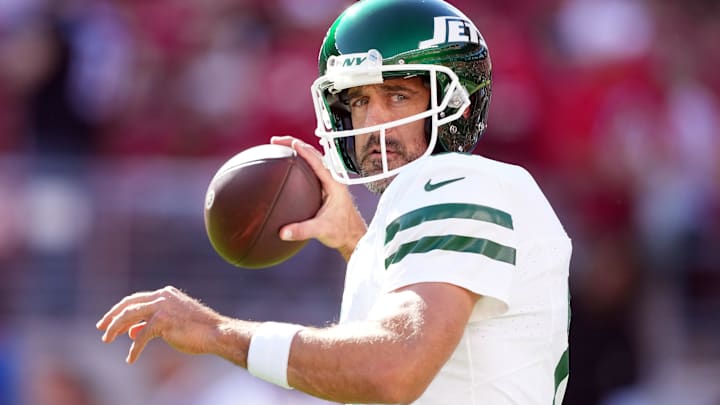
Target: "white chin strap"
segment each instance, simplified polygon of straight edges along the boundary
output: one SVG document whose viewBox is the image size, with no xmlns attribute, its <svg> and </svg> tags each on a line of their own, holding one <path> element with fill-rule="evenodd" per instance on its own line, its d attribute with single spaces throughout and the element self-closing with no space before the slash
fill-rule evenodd
<svg viewBox="0 0 720 405">
<path fill-rule="evenodd" d="M 408 124 L 415 121 L 431 119 L 431 131 L 427 149 L 419 159 L 431 154 L 437 142 L 438 127 L 460 118 L 470 104 L 469 95 L 454 72 L 445 66 L 437 65 L 414 64 L 382 65 L 382 57 L 375 49 L 366 53 L 337 56 L 329 58 L 326 74 L 315 80 L 311 87 L 317 121 L 316 133 L 324 150 L 324 162 L 336 180 L 345 184 L 362 184 L 392 177 L 408 164 L 390 170 L 388 163 L 385 136 L 388 129 Z M 404 118 L 365 128 L 338 131 L 334 131 L 330 112 L 324 96 L 325 93 L 336 94 L 347 88 L 382 83 L 385 72 L 416 72 L 427 74 L 430 79 L 430 109 Z M 382 171 L 370 176 L 351 175 L 343 162 L 335 140 L 339 138 L 378 133 L 381 151 Z M 438 100 L 438 74 L 447 75 L 450 81 L 442 100 Z M 448 108 L 456 109 L 453 114 L 446 116 L 444 112 Z"/>
</svg>

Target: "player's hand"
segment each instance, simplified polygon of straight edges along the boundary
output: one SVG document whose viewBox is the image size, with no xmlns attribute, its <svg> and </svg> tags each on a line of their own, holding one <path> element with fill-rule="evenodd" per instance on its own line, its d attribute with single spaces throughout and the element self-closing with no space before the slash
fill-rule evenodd
<svg viewBox="0 0 720 405">
<path fill-rule="evenodd" d="M 102 340 L 107 343 L 114 341 L 118 336 L 127 332 L 133 341 L 126 360 L 129 364 L 135 362 L 149 341 L 158 336 L 178 351 L 192 354 L 207 353 L 210 341 L 217 333 L 222 317 L 212 310 L 174 287 L 166 287 L 157 291 L 136 293 L 126 297 L 108 311 L 96 325 L 98 329 L 105 331 Z"/>
<path fill-rule="evenodd" d="M 331 173 L 323 165 L 321 153 L 314 147 L 296 138 L 288 136 L 271 138 L 271 143 L 292 147 L 300 156 L 306 160 L 319 179 L 323 189 L 323 204 L 315 217 L 303 222 L 285 225 L 280 231 L 280 238 L 284 240 L 303 240 L 315 238 L 328 247 L 337 249 L 348 260 L 359 239 L 365 234 L 367 227 L 354 202 L 353 198 L 346 185 L 341 184 L 334 180 Z"/>
</svg>

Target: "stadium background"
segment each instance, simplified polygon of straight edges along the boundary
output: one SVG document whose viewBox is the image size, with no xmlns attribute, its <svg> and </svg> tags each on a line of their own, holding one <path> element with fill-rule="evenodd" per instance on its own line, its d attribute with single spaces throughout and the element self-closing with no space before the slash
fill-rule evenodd
<svg viewBox="0 0 720 405">
<path fill-rule="evenodd" d="M 308 87 L 315 76 L 317 51 L 327 26 L 350 1 L 327 0 L 0 0 L 0 404 L 316 404 L 321 402 L 256 381 L 218 358 L 179 355 L 156 342 L 133 367 L 124 363 L 128 340 L 105 346 L 92 325 L 111 304 L 127 293 L 175 284 L 223 313 L 260 320 L 275 319 L 322 325 L 337 319 L 344 264 L 338 255 L 312 242 L 301 254 L 278 268 L 257 272 L 235 269 L 221 261 L 209 246 L 202 224 L 202 201 L 208 180 L 223 161 L 245 147 L 267 142 L 271 135 L 293 134 L 313 143 L 314 115 Z M 494 91 L 488 131 L 477 152 L 526 166 L 534 173 L 572 235 L 575 248 L 571 274 L 574 313 L 571 334 L 571 382 L 565 405 L 720 404 L 720 125 L 720 6 L 713 0 L 527 0 L 507 2 L 455 0 L 485 34 L 494 64 Z M 358 203 L 369 220 L 376 197 L 355 186 Z"/>
</svg>

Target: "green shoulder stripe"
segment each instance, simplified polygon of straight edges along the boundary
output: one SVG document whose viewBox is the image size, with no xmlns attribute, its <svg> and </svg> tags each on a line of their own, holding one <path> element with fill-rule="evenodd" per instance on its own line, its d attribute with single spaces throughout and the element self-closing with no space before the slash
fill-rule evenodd
<svg viewBox="0 0 720 405">
<path fill-rule="evenodd" d="M 428 236 L 412 242 L 401 245 L 397 251 L 385 259 L 385 270 L 391 265 L 399 262 L 409 254 L 418 253 L 425 253 L 434 250 L 441 250 L 481 254 L 489 258 L 514 265 L 516 257 L 516 249 L 511 247 L 506 246 L 484 239 L 455 235 L 445 235 L 443 236 Z"/>
<path fill-rule="evenodd" d="M 427 206 L 411 211 L 401 216 L 387 226 L 385 244 L 389 243 L 395 236 L 398 232 L 418 225 L 426 221 L 455 218 L 456 219 L 468 219 L 482 221 L 496 224 L 509 229 L 513 229 L 513 223 L 512 216 L 504 211 L 480 205 L 472 204 L 450 203 Z"/>
</svg>

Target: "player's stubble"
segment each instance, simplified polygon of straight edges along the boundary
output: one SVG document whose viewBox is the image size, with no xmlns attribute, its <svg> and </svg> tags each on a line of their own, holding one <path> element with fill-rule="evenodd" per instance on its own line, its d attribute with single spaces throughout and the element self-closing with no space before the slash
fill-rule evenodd
<svg viewBox="0 0 720 405">
<path fill-rule="evenodd" d="M 388 168 L 391 170 L 405 165 L 415 160 L 424 154 L 427 147 L 427 143 L 423 137 L 421 142 L 417 142 L 413 143 L 408 147 L 397 140 L 390 138 L 386 138 L 386 150 L 389 154 L 388 159 Z M 358 156 L 360 164 L 360 172 L 361 176 L 366 177 L 377 174 L 382 172 L 382 159 L 379 154 L 373 153 L 373 149 L 379 147 L 379 135 L 372 133 L 361 147 Z M 378 180 L 373 182 L 365 183 L 366 188 L 373 193 L 380 194 L 384 192 L 395 177 L 395 176 Z"/>
</svg>

